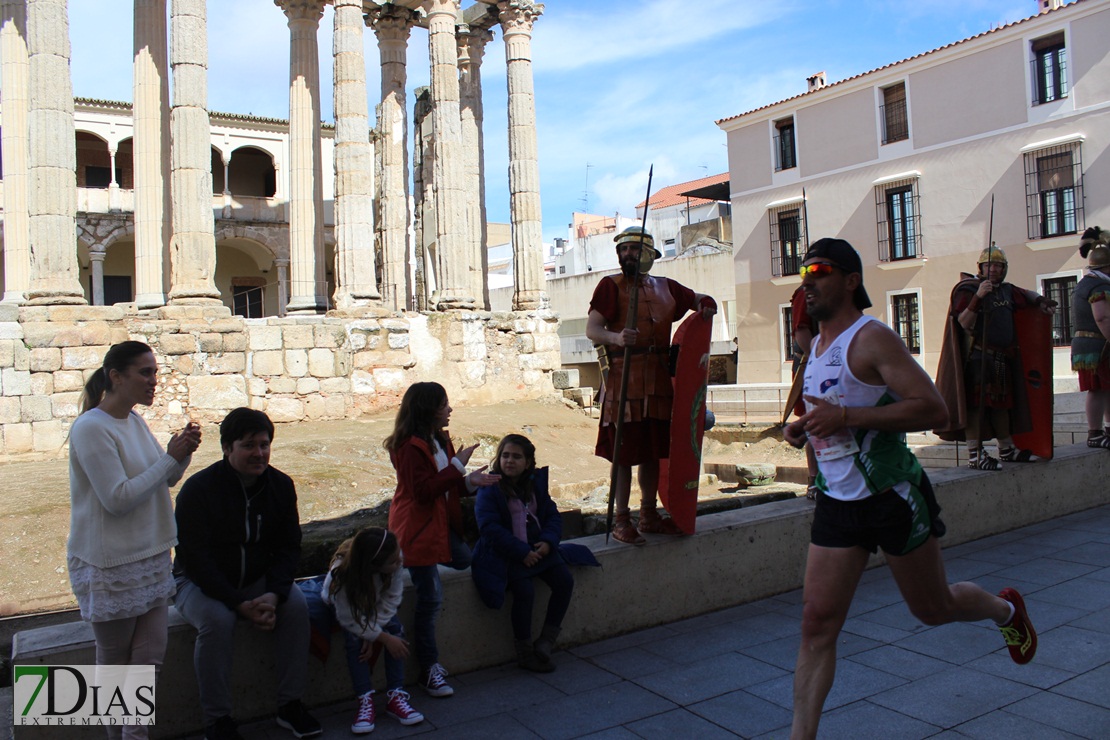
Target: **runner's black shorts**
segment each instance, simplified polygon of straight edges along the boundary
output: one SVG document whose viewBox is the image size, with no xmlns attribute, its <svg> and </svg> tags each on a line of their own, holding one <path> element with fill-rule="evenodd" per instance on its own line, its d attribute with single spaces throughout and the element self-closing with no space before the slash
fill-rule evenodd
<svg viewBox="0 0 1110 740">
<path fill-rule="evenodd" d="M 873 553 L 881 547 L 885 553 L 893 555 L 906 555 L 927 541 L 930 535 L 940 538 L 947 530 L 939 517 L 940 509 L 927 476 L 923 472 L 919 487 L 911 483 L 905 499 L 892 489 L 856 501 L 842 501 L 818 492 L 811 530 L 811 541 L 814 545 L 833 548 L 862 547 Z"/>
</svg>

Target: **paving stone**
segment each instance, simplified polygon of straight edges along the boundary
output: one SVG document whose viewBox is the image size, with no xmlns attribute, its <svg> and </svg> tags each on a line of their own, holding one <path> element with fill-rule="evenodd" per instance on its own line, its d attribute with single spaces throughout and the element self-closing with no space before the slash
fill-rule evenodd
<svg viewBox="0 0 1110 740">
<path fill-rule="evenodd" d="M 957 726 L 953 731 L 940 734 L 937 738 L 959 737 L 980 740 L 1016 740 L 1020 738 L 1036 738 L 1036 740 L 1068 740 L 1082 737 L 1016 715 L 1006 710 L 998 710 Z"/>
<path fill-rule="evenodd" d="M 850 656 L 848 660 L 893 674 L 909 680 L 915 680 L 949 668 L 952 664 L 892 645 L 885 645 Z"/>
<path fill-rule="evenodd" d="M 1083 737 L 1096 738 L 1106 738 L 1110 725 L 1110 709 L 1056 694 L 1052 692 L 1041 692 L 1025 701 L 1019 702 L 1007 707 L 1007 711 L 1048 726 L 1075 733 Z"/>
<path fill-rule="evenodd" d="M 739 651 L 749 646 L 773 640 L 776 636 L 755 625 L 755 620 L 763 620 L 767 615 L 745 618 L 737 623 L 720 625 L 702 631 L 681 633 L 669 639 L 642 645 L 645 650 L 678 664 L 686 664 L 714 657 L 726 652 Z M 800 632 L 800 627 L 794 626 L 794 633 Z"/>
<path fill-rule="evenodd" d="M 1091 611 L 1100 610 L 1110 607 L 1110 589 L 1106 589 L 1103 582 L 1084 576 L 1046 587 L 1036 592 L 1036 599 Z"/>
<path fill-rule="evenodd" d="M 1076 676 L 1075 672 L 1049 666 L 1037 658 L 1025 665 L 1014 664 L 1007 649 L 1001 649 L 996 652 L 969 662 L 964 666 L 1040 689 L 1049 689 L 1057 686 Z"/>
<path fill-rule="evenodd" d="M 631 737 L 640 738 L 658 738 L 662 740 L 671 740 L 675 738 L 696 738 L 700 740 L 722 740 L 736 738 L 735 734 L 685 709 L 677 709 L 632 723 L 628 726 L 632 733 Z"/>
<path fill-rule="evenodd" d="M 581 694 L 550 700 L 511 712 L 511 716 L 530 730 L 548 740 L 560 740 L 564 738 L 576 738 L 586 734 L 622 725 L 677 708 L 675 704 L 628 682 L 624 682 Z M 514 688 L 510 693 L 515 697 L 519 693 Z"/>
<path fill-rule="evenodd" d="M 906 679 L 890 673 L 850 661 L 838 661 L 833 685 L 826 699 L 824 707 L 826 711 L 858 701 L 908 683 Z M 793 705 L 793 674 L 748 687 L 744 690 L 790 710 Z"/>
<path fill-rule="evenodd" d="M 1059 684 L 1052 690 L 1056 693 L 1110 709 L 1110 665 L 1105 665 Z"/>
<path fill-rule="evenodd" d="M 1105 623 L 1102 630 L 1097 631 L 1080 629 L 1070 625 L 1063 626 L 1038 635 L 1038 649 L 1035 660 L 1050 666 L 1079 673 L 1099 667 L 1110 662 L 1110 647 L 1105 638 Z"/>
<path fill-rule="evenodd" d="M 729 653 L 680 668 L 635 679 L 635 683 L 679 705 L 686 705 L 711 698 L 788 674 L 782 669 L 737 653 Z"/>
<path fill-rule="evenodd" d="M 987 629 L 966 623 L 953 623 L 932 628 L 897 642 L 896 646 L 958 665 L 993 652 L 1004 645 L 1001 634 L 996 631 L 991 634 Z"/>
<path fill-rule="evenodd" d="M 874 738 L 914 740 L 934 736 L 940 728 L 867 701 L 860 701 L 824 714 L 821 720 L 819 733 L 822 740 L 857 740 L 862 736 Z"/>
<path fill-rule="evenodd" d="M 1003 579 L 1012 578 L 1044 586 L 1056 584 L 1068 579 L 1083 576 L 1097 570 L 1097 566 L 1064 560 L 1054 557 L 1045 557 L 1016 566 L 995 571 L 993 575 Z"/>
<path fill-rule="evenodd" d="M 677 669 L 681 664 L 652 652 L 643 647 L 631 647 L 619 651 L 609 652 L 589 658 L 589 662 L 623 679 L 629 680 L 663 671 L 669 671 Z"/>
<path fill-rule="evenodd" d="M 688 710 L 729 731 L 743 737 L 750 737 L 776 729 L 789 726 L 792 718 L 791 711 L 775 703 L 767 701 L 744 690 L 741 690 L 689 706 Z"/>
<path fill-rule="evenodd" d="M 1034 694 L 1036 690 L 1018 683 L 965 668 L 953 667 L 870 697 L 870 701 L 928 723 L 950 728 Z"/>
</svg>

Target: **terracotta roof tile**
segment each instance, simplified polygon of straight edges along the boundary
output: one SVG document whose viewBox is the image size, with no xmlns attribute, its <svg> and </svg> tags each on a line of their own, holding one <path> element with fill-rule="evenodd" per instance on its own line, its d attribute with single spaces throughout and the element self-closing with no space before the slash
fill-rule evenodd
<svg viewBox="0 0 1110 740">
<path fill-rule="evenodd" d="M 662 188 L 650 197 L 650 208 L 654 210 L 680 204 L 686 204 L 688 200 L 691 206 L 696 206 L 715 202 L 700 198 L 688 198 L 679 194 L 684 192 L 707 186 L 728 182 L 730 173 L 725 173 L 715 175 Z M 635 207 L 639 209 L 644 207 L 643 200 Z"/>
</svg>

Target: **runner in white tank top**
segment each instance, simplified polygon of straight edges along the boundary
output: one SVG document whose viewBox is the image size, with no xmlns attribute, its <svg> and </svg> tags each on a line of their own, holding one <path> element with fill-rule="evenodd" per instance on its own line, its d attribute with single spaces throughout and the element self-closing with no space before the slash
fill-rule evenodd
<svg viewBox="0 0 1110 740">
<path fill-rule="evenodd" d="M 892 489 L 905 499 L 910 488 L 909 481 L 919 482 L 921 474 L 921 466 L 905 444 L 905 434 L 847 427 L 828 438 L 809 436 L 820 465 L 816 484 L 822 493 L 843 501 L 858 500 Z M 802 395 L 821 398 L 831 404 L 843 407 L 870 407 L 887 405 L 901 399 L 884 385 L 870 385 L 856 378 L 849 367 L 848 358 L 852 342 L 859 330 L 877 318 L 864 314 L 830 343 L 821 354 L 812 354 L 806 369 Z M 822 345 L 819 334 L 814 343 L 814 348 Z M 807 402 L 807 411 L 812 409 L 813 403 Z"/>
</svg>

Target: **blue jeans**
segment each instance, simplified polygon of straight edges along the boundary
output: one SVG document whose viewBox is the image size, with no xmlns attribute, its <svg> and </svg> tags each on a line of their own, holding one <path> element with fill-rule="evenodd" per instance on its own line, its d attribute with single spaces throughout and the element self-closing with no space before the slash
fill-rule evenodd
<svg viewBox="0 0 1110 740">
<path fill-rule="evenodd" d="M 372 691 L 372 680 L 373 662 L 364 662 L 359 659 L 363 640 L 357 635 L 345 629 L 338 623 L 334 607 L 322 600 L 323 575 L 298 583 L 307 604 L 312 628 L 328 639 L 334 629 L 343 629 L 344 634 L 346 658 L 353 689 L 357 697 Z M 404 680 L 404 659 L 394 658 L 388 651 L 382 648 L 385 666 L 387 690 L 402 689 Z M 382 628 L 387 633 L 403 638 L 404 634 L 402 626 L 396 615 Z"/>
<path fill-rule="evenodd" d="M 439 662 L 435 631 L 435 622 L 443 600 L 443 592 L 437 565 L 407 567 L 416 593 L 416 601 L 414 609 L 414 633 L 413 646 L 415 655 L 422 672 Z M 456 570 L 464 570 L 470 566 L 471 552 L 464 542 L 454 532 L 450 533 L 450 541 L 451 561 L 443 565 Z"/>
</svg>

